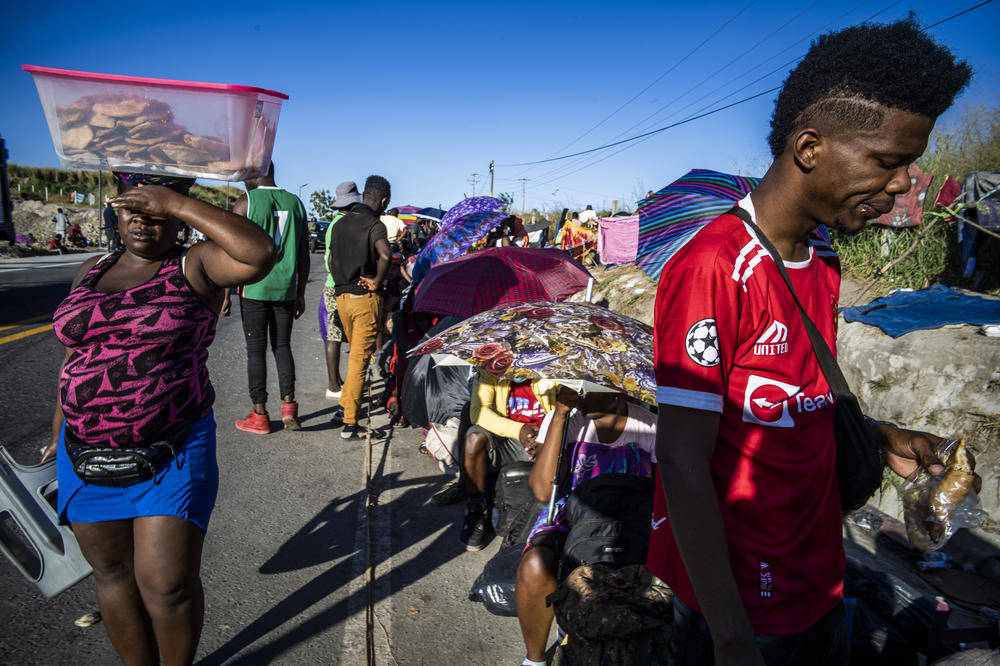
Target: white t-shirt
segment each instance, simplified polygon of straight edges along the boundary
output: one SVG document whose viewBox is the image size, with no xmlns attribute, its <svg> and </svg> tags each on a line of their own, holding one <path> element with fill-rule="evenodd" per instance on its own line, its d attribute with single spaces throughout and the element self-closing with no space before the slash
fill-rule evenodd
<svg viewBox="0 0 1000 666">
<path fill-rule="evenodd" d="M 579 222 L 584 223 L 595 221 L 599 218 L 595 210 L 589 209 L 579 212 Z"/>
<path fill-rule="evenodd" d="M 611 443 L 602 442 L 599 438 L 594 421 L 585 417 L 578 409 L 573 409 L 569 414 L 566 441 L 571 442 L 583 441 L 613 447 L 623 446 L 634 443 L 641 449 L 649 453 L 653 463 L 657 462 L 655 450 L 657 416 L 648 410 L 632 403 L 628 403 L 628 419 L 625 427 L 618 439 Z M 537 441 L 544 442 L 548 428 L 554 416 L 554 410 L 547 414 L 540 426 Z"/>
<path fill-rule="evenodd" d="M 390 243 L 396 242 L 401 232 L 407 228 L 405 223 L 397 217 L 385 214 L 379 218 L 386 228 L 387 234 L 387 241 Z"/>
</svg>

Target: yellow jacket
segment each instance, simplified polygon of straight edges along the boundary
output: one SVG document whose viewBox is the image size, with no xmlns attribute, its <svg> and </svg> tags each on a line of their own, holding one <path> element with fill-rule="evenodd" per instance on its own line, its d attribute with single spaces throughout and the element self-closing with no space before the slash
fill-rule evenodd
<svg viewBox="0 0 1000 666">
<path fill-rule="evenodd" d="M 517 440 L 523 423 L 508 418 L 508 401 L 512 383 L 507 380 L 499 380 L 483 371 L 479 373 L 472 395 L 470 413 L 471 422 L 496 435 Z M 530 383 L 531 387 L 543 410 L 547 413 L 554 409 L 558 384 L 549 380 L 537 380 Z"/>
</svg>

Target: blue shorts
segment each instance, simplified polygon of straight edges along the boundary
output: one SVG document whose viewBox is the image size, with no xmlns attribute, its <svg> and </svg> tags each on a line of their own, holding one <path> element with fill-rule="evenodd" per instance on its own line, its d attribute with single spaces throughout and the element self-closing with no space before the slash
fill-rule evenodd
<svg viewBox="0 0 1000 666">
<path fill-rule="evenodd" d="M 177 452 L 177 461 L 172 460 L 156 473 L 155 478 L 125 487 L 110 487 L 87 484 L 76 475 L 65 449 L 64 437 L 65 425 L 60 433 L 57 452 L 58 508 L 61 523 L 93 523 L 152 516 L 174 516 L 190 521 L 206 532 L 216 498 L 219 478 L 216 457 L 216 425 L 213 412 L 195 422 L 186 442 Z"/>
</svg>

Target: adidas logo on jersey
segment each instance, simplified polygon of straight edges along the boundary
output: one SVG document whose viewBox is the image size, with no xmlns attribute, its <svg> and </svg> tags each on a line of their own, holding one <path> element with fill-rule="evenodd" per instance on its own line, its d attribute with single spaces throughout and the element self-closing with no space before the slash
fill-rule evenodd
<svg viewBox="0 0 1000 666">
<path fill-rule="evenodd" d="M 787 341 L 788 333 L 787 326 L 775 319 L 765 332 L 754 342 L 753 353 L 757 356 L 769 356 L 783 354 L 788 352 L 789 346 Z"/>
</svg>

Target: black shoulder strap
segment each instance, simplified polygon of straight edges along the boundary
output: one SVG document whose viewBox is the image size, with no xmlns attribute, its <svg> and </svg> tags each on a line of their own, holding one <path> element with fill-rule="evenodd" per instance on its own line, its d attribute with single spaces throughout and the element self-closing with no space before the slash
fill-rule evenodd
<svg viewBox="0 0 1000 666">
<path fill-rule="evenodd" d="M 799 309 L 800 314 L 813 347 L 814 353 L 835 397 L 839 397 L 851 393 L 849 386 L 829 346 L 805 311 L 791 283 L 780 255 L 769 240 L 754 222 L 748 212 L 743 208 L 736 206 L 728 212 L 738 217 L 754 230 L 760 242 L 770 254 L 778 268 Z"/>
</svg>

